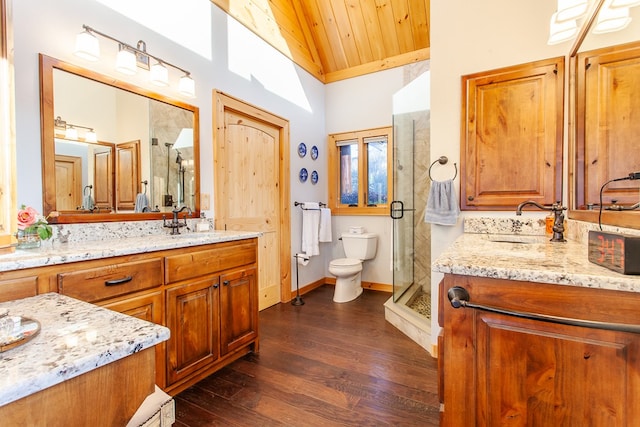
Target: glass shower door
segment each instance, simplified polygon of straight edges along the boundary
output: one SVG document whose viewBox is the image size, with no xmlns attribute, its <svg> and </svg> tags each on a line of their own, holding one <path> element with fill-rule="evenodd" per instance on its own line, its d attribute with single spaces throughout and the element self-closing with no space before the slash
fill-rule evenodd
<svg viewBox="0 0 640 427">
<path fill-rule="evenodd" d="M 393 224 L 393 301 L 396 302 L 414 282 L 414 217 L 415 213 L 414 200 L 414 185 L 415 125 L 413 120 L 405 114 L 393 116 L 394 141 L 393 156 L 393 200 L 390 205 L 390 213 Z"/>
</svg>

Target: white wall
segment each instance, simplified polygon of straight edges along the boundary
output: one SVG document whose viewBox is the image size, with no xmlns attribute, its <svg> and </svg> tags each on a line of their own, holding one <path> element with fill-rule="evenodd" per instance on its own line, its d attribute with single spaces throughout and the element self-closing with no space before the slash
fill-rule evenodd
<svg viewBox="0 0 640 427">
<path fill-rule="evenodd" d="M 472 73 L 548 58 L 567 55 L 571 47 L 571 42 L 547 46 L 549 18 L 556 8 L 556 1 L 520 0 L 489 0 L 481 2 L 471 2 L 463 0 L 431 1 L 431 162 L 443 154 L 459 163 L 460 147 L 461 76 Z M 462 219 L 466 216 L 506 216 L 514 213 L 479 212 L 475 213 L 463 212 L 457 226 L 451 227 L 433 225 L 431 230 L 432 242 L 432 259 L 434 259 L 462 233 Z M 432 273 L 432 307 L 437 307 L 437 286 L 442 278 L 441 273 Z M 435 344 L 438 333 L 437 316 L 432 316 L 432 343 Z M 566 150 L 565 146 L 565 173 L 566 177 Z M 459 195 L 459 177 L 456 181 Z"/>
<path fill-rule="evenodd" d="M 291 148 L 291 200 L 326 200 L 325 103 L 324 85 L 231 19 L 222 11 L 207 0 L 172 1 L 168 0 L 138 0 L 134 2 L 118 0 L 13 0 L 16 99 L 17 203 L 42 207 L 42 179 L 40 167 L 40 119 L 38 53 L 42 53 L 184 101 L 199 108 L 200 116 L 201 192 L 213 195 L 212 90 L 218 89 L 289 120 Z M 80 33 L 83 23 L 134 46 L 140 39 L 145 41 L 148 52 L 190 71 L 196 83 L 196 99 L 182 99 L 174 88 L 159 88 L 146 82 L 146 71 L 130 78 L 115 72 L 107 51 L 116 45 L 100 37 L 103 60 L 90 63 L 73 55 L 76 34 Z M 324 258 L 305 266 L 306 283 L 326 277 Z M 311 165 L 309 156 L 301 160 L 296 153 L 298 143 L 321 146 L 321 157 Z M 320 183 L 314 186 L 308 182 L 302 185 L 297 178 L 301 166 L 317 168 L 320 174 Z M 292 207 L 292 253 L 300 249 L 300 212 Z M 117 8 L 148 20 L 142 23 L 119 12 Z"/>
</svg>

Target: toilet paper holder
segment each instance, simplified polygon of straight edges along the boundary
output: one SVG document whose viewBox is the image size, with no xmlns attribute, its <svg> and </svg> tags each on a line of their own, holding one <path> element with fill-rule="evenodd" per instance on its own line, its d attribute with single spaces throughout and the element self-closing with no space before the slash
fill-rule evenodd
<svg viewBox="0 0 640 427">
<path fill-rule="evenodd" d="M 294 256 L 296 267 L 296 297 L 290 303 L 295 306 L 299 306 L 304 305 L 304 301 L 300 295 L 299 288 L 299 276 L 298 271 L 301 260 L 303 265 L 307 265 L 310 258 L 310 256 L 306 254 L 302 253 L 296 253 Z"/>
</svg>

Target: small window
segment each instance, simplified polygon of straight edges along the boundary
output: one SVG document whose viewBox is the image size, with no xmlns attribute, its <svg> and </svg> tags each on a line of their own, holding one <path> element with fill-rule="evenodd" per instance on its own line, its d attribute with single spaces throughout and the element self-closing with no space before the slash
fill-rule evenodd
<svg viewBox="0 0 640 427">
<path fill-rule="evenodd" d="M 390 155 L 392 148 L 391 127 L 375 129 L 329 135 L 329 195 L 330 205 L 335 214 L 342 215 L 356 214 L 361 215 L 387 215 L 390 197 Z"/>
</svg>

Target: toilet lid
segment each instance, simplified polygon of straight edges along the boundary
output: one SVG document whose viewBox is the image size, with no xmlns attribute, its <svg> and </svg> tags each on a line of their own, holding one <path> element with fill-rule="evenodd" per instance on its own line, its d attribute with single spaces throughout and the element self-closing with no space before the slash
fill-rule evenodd
<svg viewBox="0 0 640 427">
<path fill-rule="evenodd" d="M 348 258 L 342 258 L 340 259 L 336 259 L 330 262 L 330 265 L 337 266 L 356 266 L 362 263 L 362 261 L 358 259 Z"/>
</svg>

